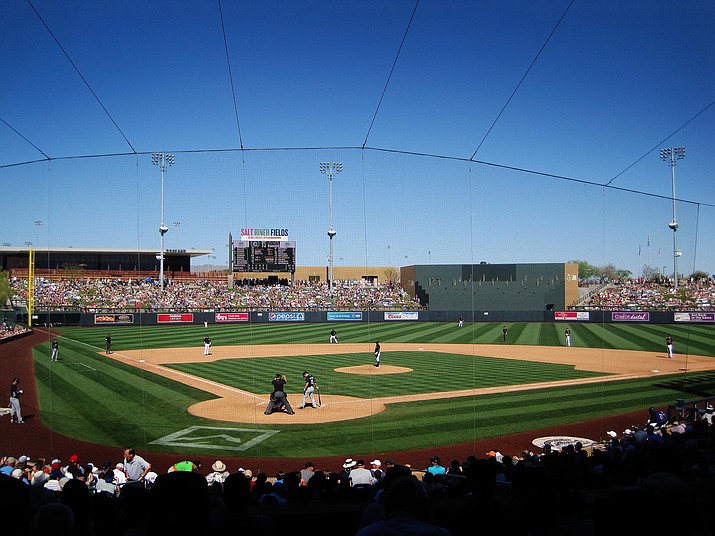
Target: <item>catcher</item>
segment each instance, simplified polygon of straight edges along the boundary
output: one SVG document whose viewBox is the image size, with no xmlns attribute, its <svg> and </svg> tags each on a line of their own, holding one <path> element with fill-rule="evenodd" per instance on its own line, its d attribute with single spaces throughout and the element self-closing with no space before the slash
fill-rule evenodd
<svg viewBox="0 0 715 536">
<path fill-rule="evenodd" d="M 265 415 L 269 415 L 274 412 L 282 411 L 286 411 L 288 414 L 293 415 L 294 411 L 288 401 L 285 391 L 285 385 L 287 381 L 286 376 L 278 373 L 275 376 L 272 382 L 274 391 L 270 396 L 269 402 L 264 412 Z"/>
</svg>

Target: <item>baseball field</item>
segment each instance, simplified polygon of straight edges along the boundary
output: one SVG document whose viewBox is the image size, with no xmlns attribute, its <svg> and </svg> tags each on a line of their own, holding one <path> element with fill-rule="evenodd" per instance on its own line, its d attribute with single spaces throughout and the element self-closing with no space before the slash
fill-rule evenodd
<svg viewBox="0 0 715 536">
<path fill-rule="evenodd" d="M 350 455 L 356 452 L 395 452 L 419 449 L 432 449 L 630 412 L 715 394 L 715 330 L 708 325 L 508 323 L 508 340 L 503 343 L 501 323 L 468 323 L 460 329 L 453 323 L 420 323 L 366 324 L 273 324 L 145 327 L 71 328 L 59 330 L 60 361 L 49 360 L 51 339 L 32 350 L 41 422 L 53 432 L 79 441 L 120 448 L 127 444 L 155 452 L 250 458 L 291 458 Z M 288 399 L 297 413 L 264 415 L 274 374 L 286 374 Z M 298 410 L 302 399 L 303 371 L 309 371 L 318 381 L 317 409 Z M 676 340 L 676 358 L 667 360 L 663 340 L 668 333 Z M 372 350 L 377 339 L 382 347 L 381 367 L 375 368 Z M 211 355 L 203 356 L 203 339 L 207 332 L 212 340 Z M 564 347 L 563 332 L 569 326 L 573 335 L 573 347 Z M 113 353 L 105 354 L 104 337 L 111 332 Z M 340 344 L 328 344 L 330 329 L 336 328 Z"/>
</svg>

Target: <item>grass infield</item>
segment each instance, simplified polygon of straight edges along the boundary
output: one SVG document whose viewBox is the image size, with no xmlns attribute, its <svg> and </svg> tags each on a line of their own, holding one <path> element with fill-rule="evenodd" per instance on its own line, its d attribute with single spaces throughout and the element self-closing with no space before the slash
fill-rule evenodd
<svg viewBox="0 0 715 536">
<path fill-rule="evenodd" d="M 76 439 L 120 448 L 129 444 L 163 452 L 272 457 L 334 456 L 362 452 L 384 452 L 438 447 L 643 409 L 676 401 L 715 394 L 715 372 L 685 373 L 637 379 L 386 405 L 386 411 L 359 419 L 321 424 L 265 425 L 230 423 L 197 417 L 186 411 L 191 405 L 217 397 L 212 394 L 108 358 L 103 354 L 105 334 L 112 333 L 113 351 L 195 348 L 199 356 L 206 331 L 202 326 L 150 326 L 146 327 L 64 328 L 60 338 L 60 362 L 50 363 L 50 341 L 35 348 L 34 361 L 42 421 L 52 430 Z M 508 326 L 508 345 L 563 346 L 563 331 L 570 327 L 574 346 L 654 352 L 663 352 L 665 335 L 674 337 L 677 355 L 715 356 L 715 326 L 700 324 L 687 325 L 540 323 L 467 323 L 460 329 L 453 323 L 399 323 L 271 324 L 211 325 L 208 329 L 214 346 L 327 343 L 330 330 L 336 328 L 341 343 L 365 343 L 365 354 L 342 353 L 336 344 L 335 354 L 232 359 L 203 363 L 172 363 L 169 368 L 256 394 L 268 392 L 273 375 L 278 372 L 289 376 L 289 399 L 298 406 L 302 370 L 310 370 L 319 379 L 321 391 L 366 398 L 500 386 L 602 376 L 599 372 L 576 370 L 573 366 L 480 356 L 479 345 L 501 343 L 503 325 Z M 383 362 L 412 369 L 409 373 L 383 376 L 342 374 L 333 369 L 369 363 L 375 339 L 383 343 L 409 343 L 474 344 L 473 356 L 431 352 L 384 352 Z M 157 444 L 152 442 L 190 429 L 181 439 Z"/>
</svg>

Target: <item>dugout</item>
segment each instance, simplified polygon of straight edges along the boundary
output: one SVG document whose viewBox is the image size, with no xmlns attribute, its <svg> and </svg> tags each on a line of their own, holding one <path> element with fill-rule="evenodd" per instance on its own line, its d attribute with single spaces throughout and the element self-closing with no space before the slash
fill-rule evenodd
<svg viewBox="0 0 715 536">
<path fill-rule="evenodd" d="M 414 265 L 400 268 L 401 284 L 408 293 L 431 311 L 474 311 L 528 311 L 563 310 L 578 303 L 578 265 L 573 263 L 536 263 L 532 264 L 484 264 Z"/>
</svg>

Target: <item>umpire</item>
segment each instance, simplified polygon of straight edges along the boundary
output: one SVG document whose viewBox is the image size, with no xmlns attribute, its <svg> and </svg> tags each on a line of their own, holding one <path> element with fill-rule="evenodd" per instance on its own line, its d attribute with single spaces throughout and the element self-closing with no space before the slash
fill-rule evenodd
<svg viewBox="0 0 715 536">
<path fill-rule="evenodd" d="M 269 415 L 275 411 L 280 411 L 285 409 L 288 414 L 293 415 L 294 411 L 287 399 L 285 391 L 285 385 L 287 381 L 286 376 L 278 373 L 272 382 L 273 386 L 273 393 L 271 394 L 269 402 L 263 414 Z"/>
</svg>

